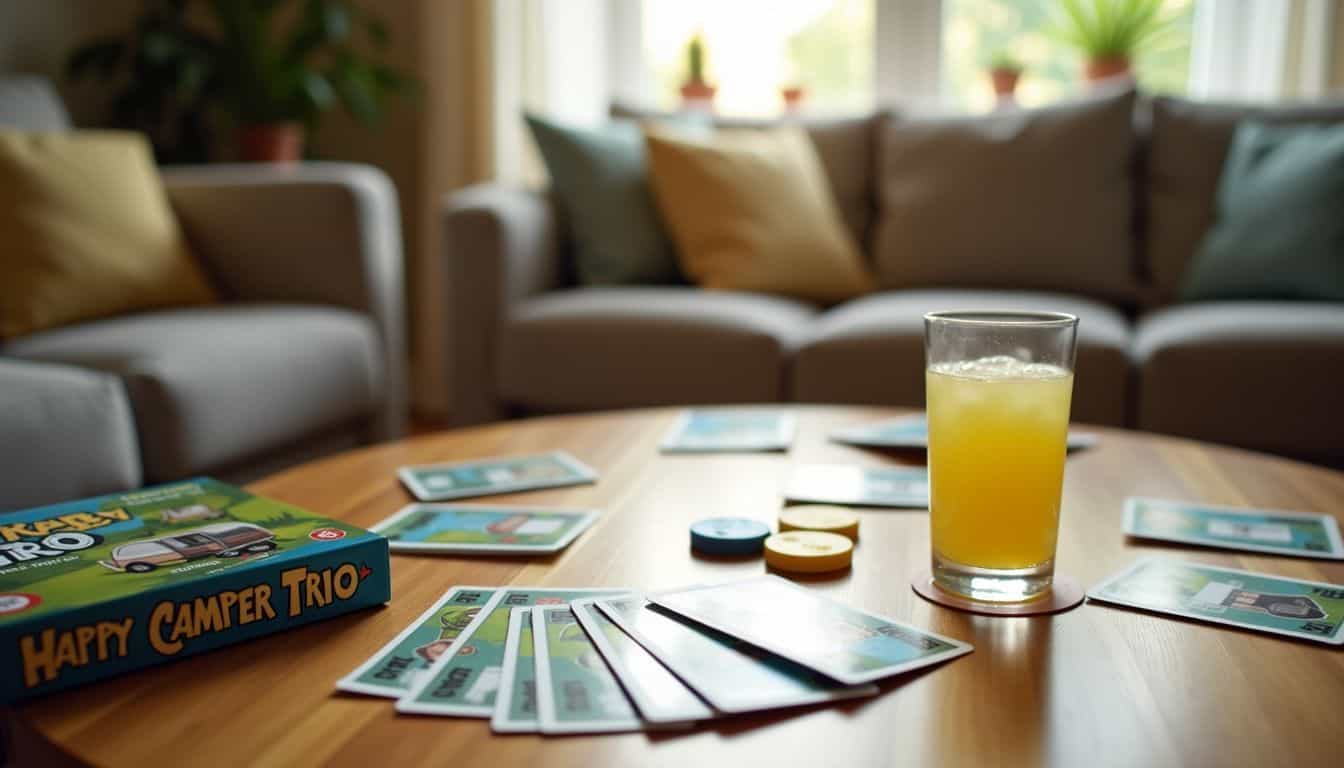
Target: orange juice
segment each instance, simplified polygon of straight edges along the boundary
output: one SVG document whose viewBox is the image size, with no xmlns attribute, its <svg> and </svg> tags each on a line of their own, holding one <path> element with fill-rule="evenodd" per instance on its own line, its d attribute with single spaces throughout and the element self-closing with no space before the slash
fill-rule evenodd
<svg viewBox="0 0 1344 768">
<path fill-rule="evenodd" d="M 931 540 L 934 560 L 979 569 L 1009 570 L 1043 569 L 1047 585 L 1055 553 L 1073 376 L 1069 370 L 1049 365 L 1024 363 L 1008 356 L 998 356 L 963 362 L 934 364 L 926 372 L 929 450 Z"/>
</svg>

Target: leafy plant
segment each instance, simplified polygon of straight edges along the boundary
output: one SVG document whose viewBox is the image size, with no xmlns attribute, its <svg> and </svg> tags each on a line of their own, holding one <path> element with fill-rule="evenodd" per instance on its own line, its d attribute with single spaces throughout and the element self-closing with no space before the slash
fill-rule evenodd
<svg viewBox="0 0 1344 768">
<path fill-rule="evenodd" d="M 390 96 L 411 89 L 413 82 L 383 61 L 389 38 L 384 23 L 349 0 L 145 0 L 144 9 L 128 37 L 103 37 L 74 50 L 67 62 L 68 74 L 75 80 L 92 74 L 121 86 L 112 103 L 116 124 L 148 133 L 163 160 L 203 160 L 208 143 L 207 113 L 217 107 L 240 124 L 299 122 L 311 129 L 323 113 L 340 106 L 366 125 L 377 123 Z"/>
<path fill-rule="evenodd" d="M 1163 0 L 1059 0 L 1061 15 L 1053 30 L 1056 36 L 1080 50 L 1089 59 L 1132 58 L 1168 25 L 1169 20 L 1162 15 Z"/>
<path fill-rule="evenodd" d="M 1007 50 L 999 50 L 992 54 L 989 61 L 989 69 L 992 71 L 1001 71 L 1022 72 L 1024 67 L 1020 60 Z"/>
</svg>

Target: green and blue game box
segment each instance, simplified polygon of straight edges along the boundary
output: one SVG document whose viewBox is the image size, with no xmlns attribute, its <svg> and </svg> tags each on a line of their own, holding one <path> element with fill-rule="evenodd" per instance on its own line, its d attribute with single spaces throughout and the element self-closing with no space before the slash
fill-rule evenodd
<svg viewBox="0 0 1344 768">
<path fill-rule="evenodd" d="M 0 702 L 16 701 L 191 655 L 389 601 L 390 595 L 389 550 L 386 538 L 205 477 L 188 481 L 3 514 L 0 522 Z"/>
</svg>

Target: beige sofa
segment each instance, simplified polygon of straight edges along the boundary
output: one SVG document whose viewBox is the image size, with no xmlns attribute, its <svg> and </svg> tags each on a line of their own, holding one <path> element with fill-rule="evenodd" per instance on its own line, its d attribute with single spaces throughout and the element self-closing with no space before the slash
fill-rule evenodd
<svg viewBox="0 0 1344 768">
<path fill-rule="evenodd" d="M 558 215 L 546 194 L 489 184 L 464 190 L 447 199 L 443 234 L 448 286 L 452 420 L 463 425 L 518 414 L 669 404 L 775 402 L 923 405 L 922 313 L 949 308 L 1026 308 L 1073 312 L 1080 317 L 1074 420 L 1170 433 L 1332 463 L 1344 462 L 1344 416 L 1338 383 L 1344 376 L 1344 305 L 1282 301 L 1174 302 L 1183 270 L 1214 217 L 1215 185 L 1237 120 L 1249 114 L 1277 121 L 1344 120 L 1344 103 L 1271 110 L 1115 95 L 1086 143 L 1070 148 L 1067 131 L 1036 115 L 1005 115 L 957 120 L 903 121 L 888 116 L 808 124 L 850 228 L 874 263 L 884 290 L 829 308 L 776 296 L 709 292 L 690 286 L 574 286 Z M 973 152 L 957 150 L 957 133 L 996 137 Z M 1028 151 L 998 155 L 993 141 L 1025 138 Z M 949 216 L 942 195 L 966 195 L 965 216 Z M 1057 264 L 1025 263 L 1051 248 Z M 1007 201 L 1016 218 L 1004 222 L 998 201 Z M 891 277 L 893 252 L 908 252 Z M 1041 240 L 1043 227 L 1070 232 Z"/>
<path fill-rule="evenodd" d="M 202 474 L 243 482 L 307 457 L 401 435 L 406 417 L 402 261 L 396 193 L 387 177 L 374 168 L 343 164 L 305 164 L 289 168 L 242 166 L 178 167 L 162 171 L 172 207 L 225 301 L 213 306 L 141 313 L 56 328 L 0 343 L 0 512 Z M 64 110 L 47 83 L 33 78 L 0 78 L 0 125 L 30 130 L 64 130 L 70 126 Z"/>
</svg>

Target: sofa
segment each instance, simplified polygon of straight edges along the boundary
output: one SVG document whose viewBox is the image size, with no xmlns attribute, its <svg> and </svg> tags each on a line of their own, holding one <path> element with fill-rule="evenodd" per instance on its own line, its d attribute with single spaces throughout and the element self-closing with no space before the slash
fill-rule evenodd
<svg viewBox="0 0 1344 768">
<path fill-rule="evenodd" d="M 241 483 L 294 462 L 402 434 L 406 416 L 402 256 L 396 193 L 386 176 L 372 167 L 315 162 L 288 167 L 229 165 L 161 169 L 170 201 L 192 247 L 222 298 L 217 304 L 112 317 L 0 340 L 0 512 L 203 474 Z M 32 131 L 61 131 L 71 123 L 49 84 L 33 77 L 0 78 L 0 126 Z"/>
<path fill-rule="evenodd" d="M 1016 309 L 1066 311 L 1080 317 L 1073 420 L 1178 435 L 1336 465 L 1344 463 L 1344 417 L 1338 382 L 1344 378 L 1344 304 L 1282 300 L 1179 302 L 1183 272 L 1214 219 L 1217 182 L 1237 121 L 1250 116 L 1273 122 L 1344 121 L 1344 102 L 1277 107 L 1204 103 L 1129 93 L 1109 96 L 1113 115 L 1078 145 L 1035 111 L 966 118 L 903 119 L 890 114 L 806 123 L 844 219 L 878 274 L 881 290 L 828 308 L 780 296 L 702 290 L 692 285 L 577 285 L 563 217 L 549 193 L 491 183 L 463 189 L 445 200 L 442 227 L 448 314 L 450 419 L 460 425 L 524 414 L 675 404 L 774 402 L 860 404 L 923 407 L 922 314 L 939 309 Z M 948 216 L 944 195 L 969 199 L 961 215 Z M 917 253 L 890 276 L 890 250 Z M 1037 142 L 1028 154 L 1000 151 L 1019 139 Z M 1057 263 L 1027 265 L 1033 244 Z M 977 135 L 974 152 L 957 149 L 956 135 Z M 1058 238 L 1040 238 L 1042 227 L 1061 230 Z M 995 258 L 977 264 L 977 248 Z M 989 199 L 981 184 L 1000 188 Z"/>
</svg>

